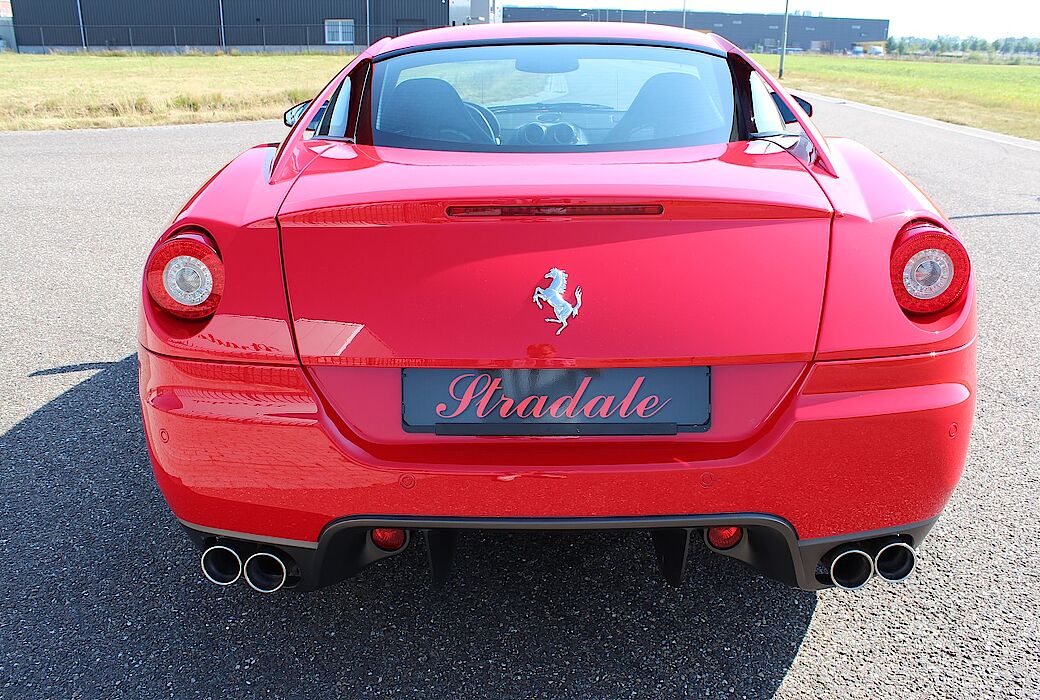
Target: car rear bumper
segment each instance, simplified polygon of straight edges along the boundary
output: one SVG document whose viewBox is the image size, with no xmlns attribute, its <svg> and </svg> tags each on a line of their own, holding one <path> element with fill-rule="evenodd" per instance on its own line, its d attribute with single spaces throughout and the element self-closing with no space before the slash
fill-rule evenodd
<svg viewBox="0 0 1040 700">
<path fill-rule="evenodd" d="M 400 464 L 376 457 L 345 439 L 301 368 L 178 360 L 141 350 L 141 395 L 145 429 L 157 481 L 176 516 L 200 533 L 232 533 L 232 539 L 279 543 L 311 552 L 321 550 L 324 534 L 362 516 L 372 522 L 410 522 L 413 530 L 438 529 L 433 523 L 462 523 L 451 527 L 542 527 L 545 523 L 576 522 L 580 530 L 591 526 L 686 530 L 718 522 L 742 524 L 747 517 L 766 531 L 780 532 L 789 552 L 801 552 L 803 543 L 862 538 L 862 533 L 900 531 L 933 521 L 944 508 L 963 470 L 974 406 L 975 350 L 973 343 L 955 350 L 907 357 L 818 363 L 808 367 L 764 429 L 735 454 L 713 459 L 599 466 L 550 464 L 498 467 L 485 464 Z M 805 556 L 789 554 L 790 572 L 776 577 L 807 588 Z M 581 442 L 555 443 L 575 454 Z M 507 437 L 500 448 L 511 450 Z"/>
<path fill-rule="evenodd" d="M 289 581 L 286 587 L 298 591 L 311 591 L 352 577 L 369 566 L 402 552 L 422 532 L 432 586 L 441 587 L 451 571 L 458 537 L 468 531 L 495 530 L 646 530 L 655 550 L 659 569 L 669 583 L 680 585 L 691 554 L 699 547 L 744 562 L 767 576 L 791 586 L 812 591 L 832 586 L 826 563 L 830 553 L 853 547 L 874 556 L 883 544 L 899 540 L 917 549 L 934 524 L 936 519 L 887 529 L 800 541 L 790 524 L 774 516 L 745 513 L 741 514 L 623 518 L 495 519 L 481 518 L 437 518 L 356 516 L 340 519 L 327 526 L 316 543 L 284 541 L 200 527 L 181 521 L 193 542 L 201 551 L 218 544 L 236 550 L 244 562 L 254 552 L 265 551 L 283 554 L 290 564 Z M 373 543 L 370 533 L 374 528 L 402 528 L 408 533 L 405 547 L 393 552 L 383 551 Z M 714 549 L 706 538 L 707 527 L 734 526 L 743 528 L 742 540 L 729 550 Z"/>
</svg>

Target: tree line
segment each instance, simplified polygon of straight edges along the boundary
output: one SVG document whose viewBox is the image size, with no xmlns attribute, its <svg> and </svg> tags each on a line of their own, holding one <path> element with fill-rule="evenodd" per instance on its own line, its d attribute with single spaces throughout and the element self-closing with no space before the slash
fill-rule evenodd
<svg viewBox="0 0 1040 700">
<path fill-rule="evenodd" d="M 940 54 L 950 52 L 984 52 L 1010 55 L 1019 54 L 1040 54 L 1040 37 L 1011 37 L 990 41 L 977 37 L 941 36 L 931 39 L 912 37 L 889 37 L 886 43 L 886 49 L 888 54 L 905 55 L 920 53 Z"/>
</svg>

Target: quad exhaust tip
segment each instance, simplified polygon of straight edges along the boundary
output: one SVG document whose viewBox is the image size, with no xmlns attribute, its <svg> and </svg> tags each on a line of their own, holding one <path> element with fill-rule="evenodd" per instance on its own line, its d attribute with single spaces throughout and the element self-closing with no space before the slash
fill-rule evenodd
<svg viewBox="0 0 1040 700">
<path fill-rule="evenodd" d="M 254 554 L 247 558 L 243 567 L 243 572 L 246 582 L 250 587 L 258 592 L 267 594 L 276 592 L 285 586 L 288 576 L 288 567 L 282 557 L 275 553 L 263 551 Z"/>
<path fill-rule="evenodd" d="M 916 551 L 913 547 L 903 541 L 896 541 L 886 545 L 879 550 L 874 560 L 874 566 L 878 576 L 887 582 L 896 583 L 906 580 L 915 571 L 917 558 Z"/>
<path fill-rule="evenodd" d="M 243 564 L 237 552 L 227 546 L 217 545 L 208 548 L 201 554 L 201 567 L 206 579 L 217 585 L 228 586 L 236 582 L 241 576 L 243 572 Z"/>
<path fill-rule="evenodd" d="M 830 575 L 832 583 L 838 588 L 845 590 L 858 590 L 867 584 L 874 574 L 874 560 L 864 550 L 853 548 L 838 552 L 830 562 Z"/>
</svg>

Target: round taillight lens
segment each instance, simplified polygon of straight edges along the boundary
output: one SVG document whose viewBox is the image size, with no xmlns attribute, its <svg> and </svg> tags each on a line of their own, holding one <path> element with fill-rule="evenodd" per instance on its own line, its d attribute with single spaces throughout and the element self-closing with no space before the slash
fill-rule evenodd
<svg viewBox="0 0 1040 700">
<path fill-rule="evenodd" d="M 938 312 L 951 306 L 962 294 L 967 286 L 970 273 L 970 260 L 964 247 L 953 235 L 930 226 L 917 226 L 907 230 L 894 250 L 891 260 L 891 278 L 896 300 L 905 311 L 916 314 L 926 314 Z"/>
<path fill-rule="evenodd" d="M 204 235 L 195 233 L 184 233 L 173 237 L 156 248 L 146 266 L 146 282 L 149 293 L 156 304 L 174 316 L 190 320 L 203 319 L 213 314 L 222 296 L 224 285 L 224 266 L 215 249 Z"/>
</svg>

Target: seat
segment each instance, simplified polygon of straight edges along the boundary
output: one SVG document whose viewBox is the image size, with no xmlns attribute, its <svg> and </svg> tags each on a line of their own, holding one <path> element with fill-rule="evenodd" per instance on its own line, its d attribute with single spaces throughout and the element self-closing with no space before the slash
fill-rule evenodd
<svg viewBox="0 0 1040 700">
<path fill-rule="evenodd" d="M 410 139 L 485 144 L 495 143 L 487 126 L 478 121 L 472 109 L 464 103 L 455 88 L 444 80 L 433 78 L 414 78 L 403 81 L 395 87 L 380 107 L 377 127 L 379 131 Z"/>
<path fill-rule="evenodd" d="M 609 133 L 604 142 L 621 143 L 635 141 L 668 139 L 702 132 L 722 126 L 722 118 L 714 101 L 698 77 L 689 73 L 670 72 L 654 75 L 644 83 L 624 115 Z"/>
</svg>

